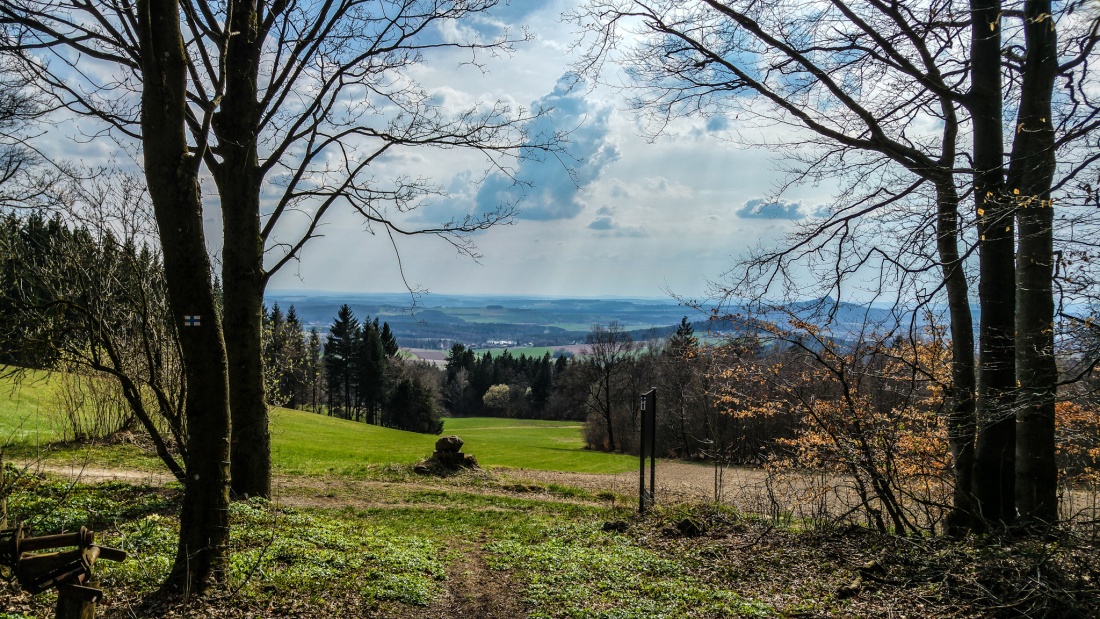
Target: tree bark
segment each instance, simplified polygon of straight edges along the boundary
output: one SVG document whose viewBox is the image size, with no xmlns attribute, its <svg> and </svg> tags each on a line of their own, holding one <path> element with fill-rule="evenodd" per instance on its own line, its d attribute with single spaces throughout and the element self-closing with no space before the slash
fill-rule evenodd
<svg viewBox="0 0 1100 619">
<path fill-rule="evenodd" d="M 955 482 L 952 511 L 948 519 L 948 532 L 954 534 L 962 533 L 973 527 L 974 503 L 972 492 L 975 452 L 975 361 L 972 317 L 969 302 L 968 285 L 958 249 L 958 215 L 959 199 L 952 175 L 947 173 L 936 181 L 938 214 L 937 221 L 937 244 L 949 307 L 952 360 L 951 369 L 952 386 L 949 395 L 950 410 L 948 414 L 948 439 L 951 451 Z M 944 159 L 954 159 L 954 149 L 945 148 Z M 953 127 L 948 136 L 953 143 L 956 132 Z M 943 169 L 951 170 L 949 160 Z"/>
<path fill-rule="evenodd" d="M 259 120 L 257 76 L 260 58 L 257 8 L 255 1 L 235 0 L 231 7 L 230 37 L 226 48 L 224 97 L 212 123 L 222 160 L 212 165 L 221 200 L 223 226 L 222 273 L 224 292 L 224 326 L 229 365 L 230 395 L 232 418 L 232 490 L 234 495 L 270 497 L 271 481 L 270 439 L 262 362 L 262 309 L 265 278 L 263 267 L 264 244 L 260 224 L 260 186 L 261 182 L 256 139 Z"/>
<path fill-rule="evenodd" d="M 188 433 L 186 461 L 187 475 L 180 518 L 180 534 L 176 561 L 165 585 L 166 589 L 201 592 L 223 575 L 228 563 L 229 445 L 230 425 L 226 353 L 214 298 L 211 269 L 204 238 L 198 168 L 200 158 L 188 150 L 185 128 L 187 59 L 180 30 L 178 0 L 139 0 L 137 7 L 143 83 L 141 117 L 145 171 L 161 240 L 168 293 L 179 333 L 187 389 L 185 399 Z M 185 316 L 198 317 L 199 326 L 185 324 Z"/>
<path fill-rule="evenodd" d="M 1053 249 L 1053 205 L 1050 198 L 1055 168 L 1055 136 L 1051 115 L 1051 98 L 1058 67 L 1055 23 L 1051 16 L 1051 1 L 1031 1 L 1025 4 L 1025 32 L 1027 49 L 1022 80 L 1021 99 L 1009 169 L 1008 186 L 1015 200 L 1016 217 L 1019 225 L 1016 267 L 1016 369 L 1018 384 L 1016 406 L 1016 510 L 1025 524 L 1050 524 L 1057 520 L 1057 467 L 1055 453 L 1055 398 L 1058 375 L 1054 354 Z"/>
<path fill-rule="evenodd" d="M 1011 523 L 1015 509 L 1014 491 L 1015 419 L 1012 413 L 1012 400 L 1016 381 L 1014 344 L 1015 316 L 1015 274 L 1013 220 L 1011 206 L 1004 192 L 1004 164 L 1001 59 L 1001 4 L 999 0 L 971 0 L 971 7 L 971 90 L 967 102 L 973 121 L 974 193 L 978 217 L 979 245 L 979 296 L 980 310 L 978 374 L 977 429 L 972 490 L 977 518 L 994 526 Z"/>
</svg>

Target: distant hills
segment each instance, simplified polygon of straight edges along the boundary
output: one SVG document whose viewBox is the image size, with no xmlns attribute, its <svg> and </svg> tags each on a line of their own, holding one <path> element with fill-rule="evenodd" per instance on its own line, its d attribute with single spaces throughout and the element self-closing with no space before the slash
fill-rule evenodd
<svg viewBox="0 0 1100 619">
<path fill-rule="evenodd" d="M 682 317 L 687 315 L 698 333 L 714 332 L 727 334 L 746 331 L 745 323 L 725 321 L 709 321 L 706 314 L 672 299 L 618 298 L 559 298 L 505 295 L 425 295 L 415 300 L 409 293 L 351 293 L 271 290 L 265 297 L 269 307 L 276 303 L 285 311 L 293 304 L 303 325 L 326 332 L 341 304 L 347 303 L 360 320 L 376 317 L 389 324 L 401 345 L 406 347 L 447 349 L 454 341 L 480 348 L 494 347 L 555 346 L 583 343 L 593 324 L 617 321 L 637 340 L 667 337 L 674 332 Z M 833 337 L 844 340 L 857 338 L 861 331 L 873 329 L 882 332 L 900 325 L 919 326 L 909 315 L 895 315 L 889 308 L 840 302 L 825 298 L 795 303 L 789 306 L 800 319 L 826 327 Z M 790 317 L 782 313 L 756 315 L 763 319 L 784 324 Z M 724 307 L 724 314 L 745 314 L 745 307 L 736 306 Z"/>
<path fill-rule="evenodd" d="M 349 293 L 286 291 L 274 290 L 265 295 L 268 307 L 276 303 L 285 311 L 292 304 L 304 326 L 327 330 L 341 304 L 347 303 L 359 319 L 378 317 L 388 323 L 401 345 L 422 348 L 448 348 L 453 341 L 476 346 L 492 342 L 514 342 L 516 346 L 550 346 L 582 343 L 593 324 L 617 321 L 637 339 L 666 336 L 674 331 L 684 315 L 704 319 L 694 310 L 680 305 L 672 299 L 609 298 L 605 299 L 462 295 L 426 295 L 417 299 L 418 307 L 413 307 L 413 298 L 407 293 Z"/>
</svg>

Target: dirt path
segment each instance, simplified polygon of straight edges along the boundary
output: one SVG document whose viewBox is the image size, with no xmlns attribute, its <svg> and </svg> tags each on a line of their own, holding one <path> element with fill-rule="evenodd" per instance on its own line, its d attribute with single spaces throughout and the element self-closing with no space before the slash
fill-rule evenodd
<svg viewBox="0 0 1100 619">
<path fill-rule="evenodd" d="M 29 465 L 26 470 L 33 473 L 48 473 L 71 480 L 81 480 L 89 482 L 124 481 L 135 484 L 145 484 L 155 486 L 162 486 L 176 480 L 174 476 L 164 473 L 126 469 L 109 468 L 74 465 Z"/>
<path fill-rule="evenodd" d="M 659 461 L 656 470 L 656 497 L 660 503 L 705 502 L 714 500 L 717 486 L 720 500 L 749 510 L 764 511 L 771 500 L 786 504 L 798 502 L 809 486 L 807 478 L 769 479 L 767 473 L 759 469 L 732 467 L 720 471 L 720 483 L 716 484 L 714 466 L 672 461 Z M 275 500 L 293 507 L 341 508 L 346 507 L 364 508 L 397 505 L 398 501 L 390 498 L 406 491 L 435 486 L 419 482 L 394 482 L 332 478 L 277 476 L 273 481 Z M 494 469 L 492 475 L 505 482 L 574 487 L 602 496 L 601 502 L 636 496 L 639 484 L 637 471 L 615 474 L 575 473 L 526 469 Z M 69 479 L 81 479 L 89 482 L 122 481 L 160 486 L 174 481 L 174 477 L 165 473 L 89 466 L 52 464 L 30 467 L 31 471 L 48 473 Z M 489 494 L 511 494 L 506 483 L 495 486 L 481 487 L 465 485 L 462 492 Z M 568 497 L 554 496 L 555 501 L 570 501 Z M 581 499 L 572 499 L 578 502 L 591 502 Z"/>
<path fill-rule="evenodd" d="M 657 461 L 655 477 L 656 500 L 661 503 L 708 502 L 718 500 L 752 511 L 764 511 L 773 500 L 780 503 L 792 503 L 802 499 L 811 485 L 812 479 L 804 475 L 793 475 L 786 478 L 772 477 L 764 470 L 745 467 L 727 467 L 719 470 L 717 475 L 712 465 L 673 461 Z M 639 489 L 639 476 L 637 471 L 615 474 L 593 474 L 517 469 L 506 469 L 503 474 L 539 483 L 553 483 L 585 489 L 595 493 L 603 492 L 630 497 L 636 497 Z M 649 470 L 647 465 L 647 486 Z"/>
<path fill-rule="evenodd" d="M 491 570 L 486 564 L 481 547 L 486 541 L 484 533 L 474 542 L 475 546 L 459 549 L 457 560 L 448 566 L 445 593 L 429 606 L 404 617 L 411 619 L 465 618 L 474 619 L 514 619 L 527 616 L 527 608 L 520 595 L 520 587 L 514 583 L 508 573 Z"/>
</svg>

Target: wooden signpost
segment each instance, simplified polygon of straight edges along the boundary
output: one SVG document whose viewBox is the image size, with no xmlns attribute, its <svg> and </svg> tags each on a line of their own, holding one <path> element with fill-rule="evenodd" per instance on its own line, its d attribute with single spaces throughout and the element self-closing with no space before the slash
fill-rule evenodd
<svg viewBox="0 0 1100 619">
<path fill-rule="evenodd" d="M 655 503 L 655 475 L 656 393 L 656 389 L 651 389 L 641 396 L 640 406 L 641 416 L 641 432 L 639 452 L 639 513 L 644 513 Z M 645 462 L 648 454 L 650 461 L 649 484 L 648 490 L 646 486 L 646 470 Z"/>
</svg>

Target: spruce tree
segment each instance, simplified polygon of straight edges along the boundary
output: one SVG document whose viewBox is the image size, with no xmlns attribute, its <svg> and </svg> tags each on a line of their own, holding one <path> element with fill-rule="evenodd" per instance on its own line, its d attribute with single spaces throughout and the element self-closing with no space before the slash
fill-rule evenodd
<svg viewBox="0 0 1100 619">
<path fill-rule="evenodd" d="M 345 303 L 339 310 L 330 328 L 324 347 L 324 364 L 328 387 L 328 395 L 330 415 L 337 414 L 346 418 L 351 414 L 349 408 L 352 403 L 354 385 L 353 360 L 356 339 L 359 329 L 359 323 L 350 307 Z"/>
</svg>

